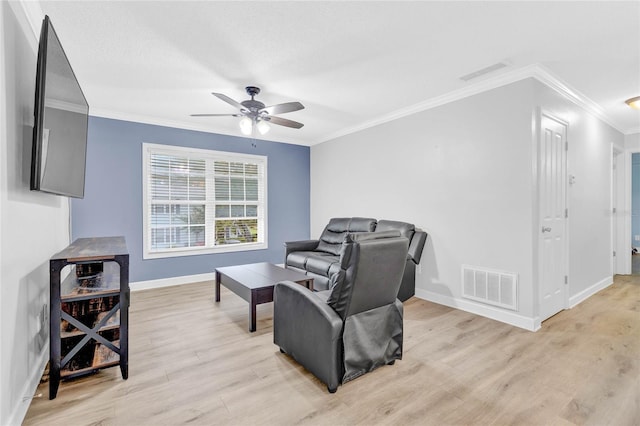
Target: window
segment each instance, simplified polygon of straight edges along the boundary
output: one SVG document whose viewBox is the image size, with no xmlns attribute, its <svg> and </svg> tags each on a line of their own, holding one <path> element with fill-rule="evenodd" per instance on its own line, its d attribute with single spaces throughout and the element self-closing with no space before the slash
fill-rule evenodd
<svg viewBox="0 0 640 426">
<path fill-rule="evenodd" d="M 266 248 L 266 157 L 143 143 L 144 258 L 151 258 L 234 251 L 262 249 Z"/>
</svg>

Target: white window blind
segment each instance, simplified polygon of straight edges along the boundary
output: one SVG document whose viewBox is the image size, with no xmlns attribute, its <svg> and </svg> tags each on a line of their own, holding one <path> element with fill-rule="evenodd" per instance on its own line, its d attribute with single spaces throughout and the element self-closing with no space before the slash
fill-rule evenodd
<svg viewBox="0 0 640 426">
<path fill-rule="evenodd" d="M 150 144 L 144 144 L 143 170 L 145 258 L 266 248 L 266 157 Z"/>
</svg>

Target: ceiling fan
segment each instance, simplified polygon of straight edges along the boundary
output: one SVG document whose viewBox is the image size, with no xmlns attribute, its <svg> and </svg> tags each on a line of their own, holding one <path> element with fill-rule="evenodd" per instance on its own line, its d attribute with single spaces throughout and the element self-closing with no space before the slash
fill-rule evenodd
<svg viewBox="0 0 640 426">
<path fill-rule="evenodd" d="M 280 114 L 297 111 L 305 108 L 300 102 L 290 102 L 267 106 L 263 103 L 253 98 L 260 93 L 260 88 L 253 86 L 248 86 L 244 89 L 252 99 L 238 102 L 223 94 L 212 92 L 214 96 L 238 109 L 239 113 L 227 114 L 190 114 L 194 117 L 218 117 L 227 116 L 242 117 L 239 124 L 242 133 L 246 135 L 251 135 L 255 126 L 262 135 L 269 131 L 269 123 L 297 129 L 303 127 L 303 124 L 295 121 L 275 116 L 275 114 Z"/>
</svg>

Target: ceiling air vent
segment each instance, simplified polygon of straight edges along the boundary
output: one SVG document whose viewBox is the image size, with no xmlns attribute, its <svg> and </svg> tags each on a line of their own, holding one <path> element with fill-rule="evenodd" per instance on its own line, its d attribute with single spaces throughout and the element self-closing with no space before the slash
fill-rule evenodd
<svg viewBox="0 0 640 426">
<path fill-rule="evenodd" d="M 466 75 L 459 78 L 464 81 L 468 81 L 489 73 L 498 70 L 502 68 L 507 67 L 507 63 L 500 62 L 495 64 L 494 64 Z"/>
</svg>

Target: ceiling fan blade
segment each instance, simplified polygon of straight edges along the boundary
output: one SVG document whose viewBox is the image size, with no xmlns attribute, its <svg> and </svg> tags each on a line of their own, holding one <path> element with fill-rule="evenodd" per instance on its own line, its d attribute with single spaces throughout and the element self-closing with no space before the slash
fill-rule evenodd
<svg viewBox="0 0 640 426">
<path fill-rule="evenodd" d="M 260 110 L 259 112 L 265 112 L 271 115 L 286 113 L 300 110 L 306 108 L 299 102 L 290 102 L 274 105 L 268 106 Z"/>
<path fill-rule="evenodd" d="M 218 117 L 229 116 L 238 117 L 243 115 L 241 114 L 190 114 L 190 116 L 195 117 Z"/>
<path fill-rule="evenodd" d="M 298 129 L 303 127 L 305 125 L 303 124 L 295 121 L 282 118 L 274 116 L 269 116 L 267 121 L 271 123 L 279 125 Z"/>
<path fill-rule="evenodd" d="M 242 104 L 223 94 L 212 92 L 213 95 L 225 102 L 231 105 L 240 110 L 247 110 L 247 108 L 242 105 Z"/>
</svg>

